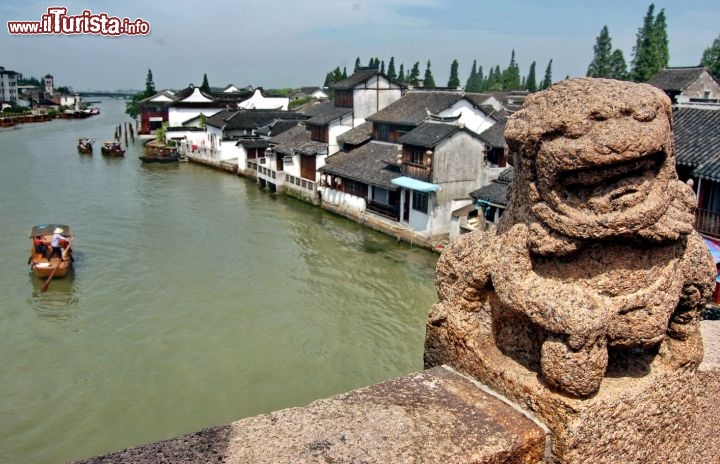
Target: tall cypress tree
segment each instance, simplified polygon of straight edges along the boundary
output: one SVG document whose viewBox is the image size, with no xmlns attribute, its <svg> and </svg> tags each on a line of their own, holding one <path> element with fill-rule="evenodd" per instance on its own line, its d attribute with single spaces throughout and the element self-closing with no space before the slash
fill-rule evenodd
<svg viewBox="0 0 720 464">
<path fill-rule="evenodd" d="M 148 69 L 146 77 L 146 83 L 145 92 L 143 98 L 147 98 L 154 95 L 156 93 L 155 86 L 153 79 L 153 75 L 151 69 Z"/>
<path fill-rule="evenodd" d="M 611 59 L 611 71 L 609 77 L 614 79 L 623 80 L 627 80 L 628 76 L 627 65 L 622 52 L 620 49 L 616 49 L 613 53 Z"/>
<path fill-rule="evenodd" d="M 669 43 L 667 33 L 667 24 L 664 9 L 661 9 L 657 15 L 653 24 L 653 40 L 655 49 L 656 65 L 656 70 L 654 74 L 662 70 L 668 66 L 669 60 Z"/>
<path fill-rule="evenodd" d="M 473 63 L 470 74 L 466 82 L 465 89 L 468 92 L 476 92 L 475 85 L 477 78 L 477 64 L 475 59 Z"/>
<path fill-rule="evenodd" d="M 201 85 L 200 89 L 205 92 L 210 92 L 210 87 L 208 81 L 207 74 L 205 73 L 203 77 L 202 85 Z"/>
<path fill-rule="evenodd" d="M 714 41 L 712 45 L 704 50 L 700 65 L 708 68 L 710 72 L 714 75 L 716 79 L 720 79 L 720 34 Z"/>
<path fill-rule="evenodd" d="M 450 75 L 447 87 L 455 88 L 460 86 L 460 80 L 458 74 L 458 70 L 459 64 L 457 60 L 458 59 L 454 59 L 451 65 L 450 71 Z"/>
<path fill-rule="evenodd" d="M 379 73 L 380 72 L 381 74 L 385 74 L 385 63 L 383 59 L 381 62 Z"/>
<path fill-rule="evenodd" d="M 543 80 L 541 84 L 540 89 L 546 89 L 552 85 L 552 60 L 551 58 L 546 68 Z"/>
<path fill-rule="evenodd" d="M 511 59 L 508 68 L 503 72 L 502 77 L 502 89 L 507 90 L 516 90 L 521 87 L 519 67 L 516 62 L 515 57 L 515 52 L 516 51 L 512 50 Z"/>
<path fill-rule="evenodd" d="M 587 70 L 586 76 L 604 78 L 610 77 L 612 66 L 612 47 L 611 40 L 607 26 L 603 26 L 599 36 L 596 39 L 596 43 L 593 48 L 594 52 L 594 57 Z"/>
<path fill-rule="evenodd" d="M 401 63 L 399 68 L 399 72 L 397 78 L 398 81 L 402 83 L 404 83 L 406 78 L 405 79 L 404 64 Z"/>
<path fill-rule="evenodd" d="M 485 90 L 486 88 L 486 80 L 484 75 L 482 66 L 479 66 L 478 71 L 476 77 L 476 83 L 474 87 L 475 87 L 477 92 L 481 92 Z"/>
<path fill-rule="evenodd" d="M 431 63 L 428 59 L 423 82 L 423 87 L 433 88 L 437 86 L 436 85 L 433 77 L 431 71 Z"/>
<path fill-rule="evenodd" d="M 538 89 L 536 78 L 536 63 L 534 60 L 531 64 L 527 77 L 524 88 L 529 92 L 536 92 Z"/>
<path fill-rule="evenodd" d="M 420 71 L 419 70 L 419 62 L 416 62 L 411 69 L 408 76 L 408 81 L 411 85 L 416 86 L 419 84 Z"/>
<path fill-rule="evenodd" d="M 643 21 L 643 25 L 638 31 L 636 38 L 636 44 L 633 51 L 633 58 L 631 64 L 631 77 L 634 82 L 645 82 L 668 65 L 669 57 L 666 27 L 666 19 L 663 9 L 655 18 L 654 13 L 654 4 L 651 4 L 648 9 Z"/>
<path fill-rule="evenodd" d="M 360 57 L 358 56 L 355 61 L 354 70 L 355 71 L 357 71 L 361 66 Z"/>
<path fill-rule="evenodd" d="M 387 72 L 387 77 L 390 79 L 396 79 L 397 76 L 396 73 L 394 61 L 394 57 L 391 57 L 388 65 Z"/>
</svg>

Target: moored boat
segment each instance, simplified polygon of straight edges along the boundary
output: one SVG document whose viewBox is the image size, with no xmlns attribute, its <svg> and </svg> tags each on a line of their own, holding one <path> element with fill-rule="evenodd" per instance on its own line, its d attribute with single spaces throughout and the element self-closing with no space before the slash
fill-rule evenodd
<svg viewBox="0 0 720 464">
<path fill-rule="evenodd" d="M 93 152 L 93 145 L 94 141 L 93 139 L 85 138 L 80 138 L 78 142 L 78 152 L 82 154 L 92 154 Z"/>
<path fill-rule="evenodd" d="M 104 142 L 100 152 L 104 155 L 113 156 L 124 156 L 125 149 L 123 149 L 119 140 L 112 140 Z"/>
<path fill-rule="evenodd" d="M 43 224 L 33 226 L 30 232 L 31 246 L 29 264 L 31 269 L 37 277 L 50 279 L 65 276 L 72 267 L 72 246 L 73 236 L 68 225 L 60 224 Z"/>
<path fill-rule="evenodd" d="M 139 156 L 139 159 L 144 163 L 172 163 L 180 161 L 180 156 L 176 150 L 174 152 L 166 154 L 154 154 Z"/>
</svg>

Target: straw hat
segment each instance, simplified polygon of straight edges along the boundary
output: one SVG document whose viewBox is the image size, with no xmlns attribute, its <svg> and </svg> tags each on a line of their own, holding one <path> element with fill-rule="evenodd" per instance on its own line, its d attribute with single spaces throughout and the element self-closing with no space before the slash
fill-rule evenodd
<svg viewBox="0 0 720 464">
<path fill-rule="evenodd" d="M 62 228 L 58 227 L 54 229 L 53 233 L 55 233 L 60 234 L 64 232 L 64 230 Z"/>
</svg>

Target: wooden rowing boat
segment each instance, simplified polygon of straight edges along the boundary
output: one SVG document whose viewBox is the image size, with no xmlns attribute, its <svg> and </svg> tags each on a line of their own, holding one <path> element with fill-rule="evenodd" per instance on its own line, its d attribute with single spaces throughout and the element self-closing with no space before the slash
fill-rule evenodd
<svg viewBox="0 0 720 464">
<path fill-rule="evenodd" d="M 37 277 L 41 278 L 56 277 L 64 277 L 72 268 L 73 259 L 72 256 L 72 246 L 73 236 L 68 225 L 60 224 L 42 224 L 33 226 L 30 232 L 31 245 L 29 263 L 31 269 Z M 56 232 L 67 238 L 67 243 L 60 243 L 61 247 L 60 253 L 53 253 L 53 249 L 51 246 L 53 236 Z"/>
</svg>

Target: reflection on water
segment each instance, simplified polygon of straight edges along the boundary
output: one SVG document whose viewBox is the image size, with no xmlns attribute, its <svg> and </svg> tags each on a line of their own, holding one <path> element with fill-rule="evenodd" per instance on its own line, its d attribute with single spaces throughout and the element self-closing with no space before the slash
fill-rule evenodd
<svg viewBox="0 0 720 464">
<path fill-rule="evenodd" d="M 34 273 L 30 272 L 29 277 L 32 288 L 32 295 L 29 301 L 30 306 L 34 311 L 38 318 L 48 321 L 64 321 L 76 317 L 79 307 L 79 297 L 76 292 L 74 284 L 74 272 L 72 269 L 66 276 L 56 279 L 52 279 L 46 291 L 42 292 L 41 290 L 45 283 L 46 279 L 37 278 Z"/>
<path fill-rule="evenodd" d="M 252 181 L 191 163 L 144 165 L 137 157 L 143 152 L 140 140 L 130 144 L 124 158 L 78 155 L 76 146 L 79 136 L 107 140 L 123 117 L 124 102 L 106 100 L 101 115 L 85 120 L 61 120 L 0 134 L 3 149 L 0 158 L 0 252 L 5 262 L 0 268 L 0 366 L 0 462 L 62 462 L 109 452 L 274 410 L 294 406 L 421 369 L 425 315 L 436 298 L 432 277 L 437 256 L 285 196 L 269 194 Z M 32 223 L 67 222 L 74 231 L 74 272 L 51 282 L 47 292 L 40 292 L 44 281 L 27 272 L 27 234 Z"/>
</svg>

